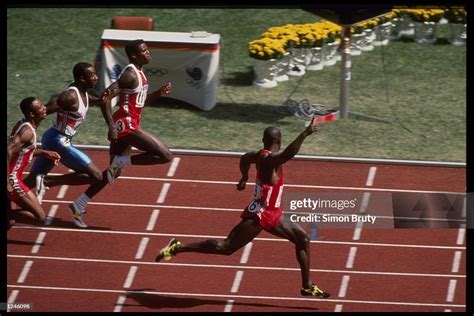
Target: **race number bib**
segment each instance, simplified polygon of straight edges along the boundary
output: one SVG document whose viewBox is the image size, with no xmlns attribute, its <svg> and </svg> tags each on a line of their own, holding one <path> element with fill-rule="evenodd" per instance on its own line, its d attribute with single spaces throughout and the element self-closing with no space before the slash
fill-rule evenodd
<svg viewBox="0 0 474 316">
<path fill-rule="evenodd" d="M 265 205 L 262 205 L 260 200 L 253 200 L 247 207 L 248 211 L 252 213 L 259 213 L 263 211 L 265 207 Z"/>
</svg>

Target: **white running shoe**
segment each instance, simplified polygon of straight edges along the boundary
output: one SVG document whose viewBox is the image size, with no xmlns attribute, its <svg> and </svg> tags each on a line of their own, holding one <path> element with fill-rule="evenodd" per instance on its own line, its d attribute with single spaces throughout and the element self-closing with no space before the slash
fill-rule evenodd
<svg viewBox="0 0 474 316">
<path fill-rule="evenodd" d="M 46 187 L 44 184 L 44 179 L 45 175 L 40 174 L 36 176 L 36 192 L 35 192 L 39 202 L 42 204 L 42 200 L 44 196 L 44 195 L 49 189 L 49 187 Z"/>
<path fill-rule="evenodd" d="M 73 220 L 75 225 L 81 228 L 87 228 L 88 226 L 83 220 L 83 215 L 84 217 L 85 210 L 77 207 L 74 203 L 72 203 L 68 205 L 73 215 Z"/>
<path fill-rule="evenodd" d="M 118 174 L 122 168 L 123 167 L 118 166 L 117 159 L 118 161 L 119 156 L 115 155 L 113 159 L 107 170 L 107 175 L 108 183 L 111 184 L 113 183 Z"/>
</svg>

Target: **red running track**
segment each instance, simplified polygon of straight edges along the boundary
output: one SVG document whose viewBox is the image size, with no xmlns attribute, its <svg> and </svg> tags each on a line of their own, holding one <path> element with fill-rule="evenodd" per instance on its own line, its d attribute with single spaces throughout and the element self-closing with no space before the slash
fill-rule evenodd
<svg viewBox="0 0 474 316">
<path fill-rule="evenodd" d="M 333 295 L 325 300 L 299 296 L 300 274 L 292 244 L 264 232 L 248 246 L 230 256 L 195 254 L 181 254 L 168 262 L 154 263 L 156 252 L 174 236 L 187 243 L 213 237 L 222 239 L 239 220 L 240 211 L 250 200 L 253 184 L 243 192 L 235 191 L 235 184 L 239 177 L 238 158 L 189 155 L 176 155 L 180 159 L 174 174 L 170 174 L 171 164 L 160 166 L 130 166 L 125 169 L 122 177 L 111 186 L 107 186 L 89 205 L 86 218 L 89 228 L 80 230 L 73 225 L 67 205 L 85 190 L 85 186 L 50 188 L 43 203 L 46 212 L 56 212 L 50 226 L 38 226 L 20 223 L 8 232 L 8 296 L 11 303 L 31 303 L 34 311 L 133 312 L 148 311 L 205 312 L 277 311 L 296 312 L 327 311 L 451 311 L 456 312 L 465 311 L 466 297 L 465 230 L 456 228 L 386 229 L 371 229 L 365 225 L 357 233 L 355 228 L 339 229 L 320 228 L 311 245 L 311 276 L 316 283 Z M 351 192 L 359 194 L 366 192 L 386 193 L 401 192 L 465 192 L 465 168 L 452 168 L 360 163 L 348 163 L 294 160 L 287 163 L 285 175 L 286 192 Z M 105 168 L 108 163 L 107 151 L 88 151 L 98 167 Z M 376 167 L 372 183 L 367 182 L 372 167 Z M 52 172 L 63 173 L 68 170 L 60 166 Z M 314 236 L 311 226 L 307 224 L 308 233 Z"/>
</svg>

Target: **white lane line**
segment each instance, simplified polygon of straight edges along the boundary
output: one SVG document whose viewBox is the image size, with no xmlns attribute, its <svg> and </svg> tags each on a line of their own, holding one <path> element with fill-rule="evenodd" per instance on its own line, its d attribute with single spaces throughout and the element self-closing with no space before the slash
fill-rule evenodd
<svg viewBox="0 0 474 316">
<path fill-rule="evenodd" d="M 447 295 L 446 301 L 449 302 L 453 302 L 454 299 L 457 282 L 457 280 L 453 279 L 452 278 L 449 282 L 448 290 Z"/>
<path fill-rule="evenodd" d="M 341 304 L 337 304 L 336 303 L 334 312 L 342 312 L 342 309 L 343 305 Z"/>
<path fill-rule="evenodd" d="M 467 205 L 467 200 L 466 195 L 463 200 L 462 215 L 461 213 L 462 217 L 462 218 L 466 218 L 466 213 L 467 209 L 466 211 Z"/>
<path fill-rule="evenodd" d="M 31 253 L 38 253 L 39 250 L 43 241 L 46 236 L 46 232 L 40 232 L 38 235 L 37 240 L 36 238 L 35 244 L 32 248 Z"/>
<path fill-rule="evenodd" d="M 160 208 L 173 209 L 180 209 L 203 211 L 212 211 L 235 212 L 242 212 L 242 208 L 223 208 L 211 207 L 197 206 L 175 205 L 160 205 Z M 461 227 L 467 220 L 457 219 L 436 218 L 422 217 L 417 217 L 383 216 L 381 215 L 376 218 L 385 219 L 404 219 L 413 220 L 414 218 L 417 220 L 426 220 L 444 222 L 449 222 L 460 223 Z M 100 205 L 114 207 L 126 207 L 149 208 L 154 208 L 158 206 L 155 204 L 146 204 L 124 203 L 98 202 L 89 202 L 88 205 Z M 74 201 L 56 200 L 43 200 L 44 202 L 65 204 L 69 204 Z M 301 212 L 292 212 L 291 214 L 296 214 L 307 215 L 307 213 Z M 332 215 L 338 215 L 340 214 L 334 213 L 326 213 Z M 358 215 L 356 214 L 345 214 L 348 215 Z M 288 212 L 282 212 L 285 214 L 289 214 Z"/>
<path fill-rule="evenodd" d="M 350 279 L 350 276 L 348 275 L 344 275 L 342 279 L 341 285 L 340 288 L 338 295 L 340 297 L 345 297 L 346 295 L 347 290 Z"/>
<path fill-rule="evenodd" d="M 369 172 L 368 177 L 366 182 L 366 186 L 372 186 L 373 184 L 373 183 L 377 169 L 377 167 L 371 166 Z"/>
<path fill-rule="evenodd" d="M 161 191 L 158 198 L 157 203 L 163 203 L 165 200 L 167 194 L 169 190 L 171 184 L 169 183 L 164 183 Z"/>
<path fill-rule="evenodd" d="M 326 300 L 315 299 L 314 297 L 309 298 L 299 297 L 264 296 L 230 294 L 204 293 L 194 293 L 172 292 L 139 291 L 108 289 L 74 288 L 58 287 L 33 286 L 17 285 L 7 284 L 7 287 L 22 289 L 22 288 L 29 289 L 49 290 L 60 291 L 71 291 L 103 293 L 118 293 L 128 295 L 126 294 L 149 295 L 157 295 L 164 296 L 162 295 L 189 297 L 201 297 L 239 299 L 250 299 L 273 300 L 304 301 L 313 302 L 318 301 L 329 302 Z M 358 300 L 336 299 L 330 299 L 331 302 L 336 303 L 350 303 L 363 304 L 386 305 L 422 306 L 441 307 L 466 308 L 466 304 L 449 304 L 445 303 L 441 304 L 437 303 L 428 303 L 396 301 L 376 301 Z"/>
<path fill-rule="evenodd" d="M 455 251 L 453 259 L 452 268 L 451 272 L 455 273 L 459 272 L 460 262 L 461 262 L 462 252 L 460 251 Z"/>
<path fill-rule="evenodd" d="M 248 260 L 253 244 L 252 242 L 249 242 L 245 247 L 242 254 L 240 261 L 240 263 L 244 264 L 248 262 Z"/>
<path fill-rule="evenodd" d="M 141 241 L 139 247 L 135 256 L 135 259 L 142 259 L 146 248 L 150 239 L 147 237 L 143 237 Z"/>
<path fill-rule="evenodd" d="M 17 283 L 23 283 L 25 280 L 30 270 L 33 263 L 33 261 L 26 261 L 24 266 L 17 281 Z"/>
<path fill-rule="evenodd" d="M 12 229 L 21 229 L 34 230 L 53 231 L 64 232 L 85 233 L 114 234 L 128 235 L 149 236 L 174 237 L 217 239 L 224 239 L 228 236 L 210 235 L 178 234 L 179 233 L 149 233 L 143 232 L 121 231 L 100 230 L 86 229 L 77 229 L 33 226 L 13 226 Z M 346 245 L 368 246 L 385 247 L 416 248 L 429 249 L 441 249 L 466 250 L 466 246 L 444 246 L 426 245 L 406 244 L 402 244 L 357 242 L 336 241 L 318 240 L 311 240 L 312 243 Z M 281 238 L 270 238 L 258 237 L 253 240 L 260 241 L 283 242 L 289 242 L 288 240 Z"/>
<path fill-rule="evenodd" d="M 356 229 L 355 227 L 352 239 L 355 240 L 360 240 L 361 231 L 362 231 L 363 222 L 357 222 L 356 225 Z"/>
<path fill-rule="evenodd" d="M 130 288 L 131 284 L 132 284 L 136 273 L 138 268 L 137 266 L 131 266 L 128 274 L 124 284 L 123 287 L 126 288 Z"/>
<path fill-rule="evenodd" d="M 54 219 L 55 216 L 59 207 L 59 205 L 57 204 L 53 204 L 49 212 L 45 221 L 45 225 L 48 226 L 49 226 Z"/>
<path fill-rule="evenodd" d="M 364 191 L 363 196 L 360 209 L 359 210 L 360 213 L 365 214 L 367 210 L 371 194 L 372 193 L 366 192 L 365 193 Z"/>
<path fill-rule="evenodd" d="M 353 266 L 355 258 L 357 251 L 357 247 L 351 247 L 349 253 L 348 258 L 346 264 L 346 268 L 353 268 Z"/>
<path fill-rule="evenodd" d="M 174 176 L 180 162 L 181 158 L 177 157 L 174 157 L 168 172 L 167 175 L 167 177 L 172 177 Z"/>
<path fill-rule="evenodd" d="M 65 195 L 69 187 L 68 185 L 62 185 L 60 188 L 60 189 L 57 195 L 57 198 L 61 198 L 60 199 L 64 198 Z"/>
<path fill-rule="evenodd" d="M 441 194 L 463 194 L 463 192 L 443 191 L 412 190 L 400 189 L 380 188 L 358 187 L 332 186 L 313 185 L 295 184 L 286 184 L 285 182 L 285 187 L 299 188 L 318 189 L 328 189 L 341 190 L 370 191 L 393 192 L 407 192 L 418 193 Z M 192 183 L 215 184 L 222 184 L 235 186 L 235 181 L 226 181 L 206 180 L 184 179 L 179 179 L 142 177 L 120 176 L 120 180 L 134 180 L 142 182 L 145 181 L 160 181 L 171 182 Z M 62 175 L 59 173 L 50 173 L 50 175 Z M 247 185 L 252 186 L 256 184 L 248 182 Z M 27 171 L 22 174 L 29 174 Z"/>
<path fill-rule="evenodd" d="M 148 223 L 146 229 L 148 231 L 152 231 L 154 228 L 156 222 L 158 218 L 160 211 L 159 209 L 154 209 L 151 215 Z"/>
<path fill-rule="evenodd" d="M 194 263 L 175 263 L 159 262 L 161 263 L 143 261 L 143 262 L 119 260 L 90 259 L 80 258 L 48 257 L 42 256 L 7 255 L 7 257 L 12 258 L 43 260 L 56 260 L 63 261 L 86 262 L 101 263 L 124 264 L 128 265 L 132 264 L 145 265 L 163 265 L 179 267 L 190 267 L 213 268 L 223 269 L 221 268 L 233 269 L 260 270 L 277 271 L 289 271 L 300 272 L 299 268 L 274 267 L 262 266 L 225 265 L 202 264 Z M 426 277 L 455 278 L 465 279 L 466 275 L 440 274 L 406 273 L 398 272 L 359 271 L 347 270 L 310 269 L 310 272 L 323 273 L 336 273 L 349 274 L 372 275 L 395 276 Z"/>
<path fill-rule="evenodd" d="M 452 312 L 452 310 L 450 309 L 445 309 L 444 312 Z"/>
<path fill-rule="evenodd" d="M 459 228 L 457 238 L 456 244 L 458 245 L 462 245 L 464 243 L 464 239 L 466 230 L 465 228 Z"/>
<path fill-rule="evenodd" d="M 122 295 L 121 294 L 118 298 L 114 308 L 114 311 L 112 312 L 121 312 L 123 305 L 126 299 L 126 296 Z"/>
<path fill-rule="evenodd" d="M 7 303 L 12 304 L 14 303 L 19 293 L 19 290 L 13 290 L 10 295 L 7 301 Z"/>
<path fill-rule="evenodd" d="M 240 286 L 241 281 L 244 273 L 244 271 L 237 271 L 231 289 L 231 293 L 237 293 Z"/>
<path fill-rule="evenodd" d="M 226 306 L 225 307 L 224 312 L 231 312 L 232 310 L 233 305 L 234 301 L 235 300 L 227 300 Z"/>
</svg>

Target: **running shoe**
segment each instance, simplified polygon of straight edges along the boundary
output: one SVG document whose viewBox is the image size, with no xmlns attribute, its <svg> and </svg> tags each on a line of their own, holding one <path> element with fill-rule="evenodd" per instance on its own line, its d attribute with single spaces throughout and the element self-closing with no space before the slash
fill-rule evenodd
<svg viewBox="0 0 474 316">
<path fill-rule="evenodd" d="M 117 164 L 117 160 L 119 156 L 115 155 L 113 159 L 107 170 L 107 175 L 108 183 L 111 184 L 113 183 L 118 174 L 122 168 Z"/>
<path fill-rule="evenodd" d="M 176 250 L 181 246 L 181 242 L 173 238 L 170 241 L 167 245 L 167 246 L 160 250 L 159 254 L 156 256 L 155 261 L 158 262 L 163 259 L 166 261 L 170 260 L 173 256 L 176 256 Z"/>
<path fill-rule="evenodd" d="M 36 193 L 35 191 L 38 200 L 40 204 L 42 204 L 42 200 L 44 196 L 44 195 L 49 188 L 44 185 L 44 179 L 45 175 L 40 174 L 36 176 Z"/>
<path fill-rule="evenodd" d="M 73 215 L 73 220 L 75 225 L 81 228 L 86 228 L 88 227 L 86 223 L 84 222 L 83 218 L 84 214 L 84 210 L 82 210 L 79 208 L 73 203 L 72 203 L 68 205 Z"/>
<path fill-rule="evenodd" d="M 316 296 L 322 298 L 328 298 L 330 297 L 330 293 L 325 292 L 319 288 L 318 287 L 318 286 L 314 284 L 313 283 L 309 289 L 303 288 L 301 288 L 301 295 L 306 296 Z"/>
</svg>

